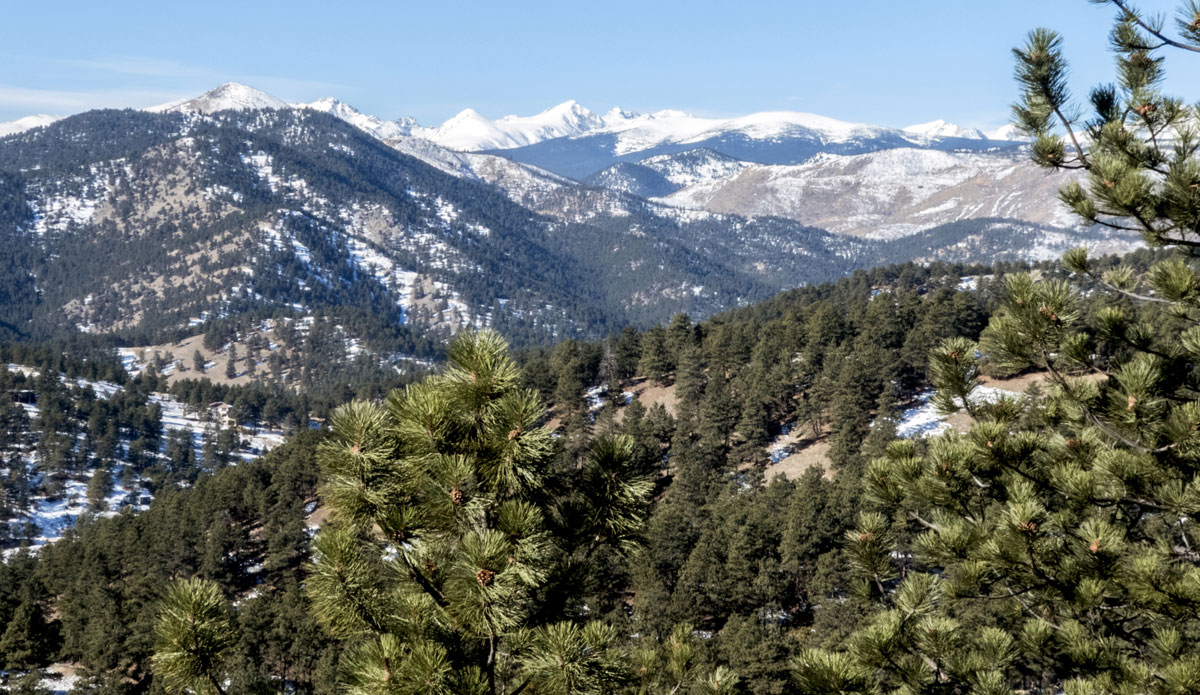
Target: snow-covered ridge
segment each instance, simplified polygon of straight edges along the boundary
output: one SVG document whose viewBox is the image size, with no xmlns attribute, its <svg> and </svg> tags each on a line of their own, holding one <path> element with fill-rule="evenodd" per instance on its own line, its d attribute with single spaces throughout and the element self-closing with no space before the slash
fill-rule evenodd
<svg viewBox="0 0 1200 695">
<path fill-rule="evenodd" d="M 491 122 L 472 108 L 466 108 L 437 128 L 418 128 L 412 133 L 451 149 L 462 150 L 509 149 L 561 137 L 569 137 L 597 130 L 606 126 L 606 120 L 571 99 L 527 118 L 510 115 Z M 618 111 L 609 115 L 618 119 L 624 114 Z"/>
<path fill-rule="evenodd" d="M 353 107 L 335 98 L 324 98 L 301 106 L 305 108 L 331 114 L 369 134 L 381 139 L 387 139 L 403 137 L 411 134 L 413 127 L 411 121 L 405 122 L 385 121 L 375 116 L 362 113 Z"/>
<path fill-rule="evenodd" d="M 615 155 L 627 154 L 667 143 L 696 143 L 734 133 L 758 141 L 793 135 L 801 135 L 832 143 L 891 135 L 917 143 L 949 138 L 992 140 L 1016 139 L 1014 130 L 1008 126 L 985 133 L 976 129 L 965 128 L 940 120 L 899 129 L 843 121 L 813 113 L 786 111 L 759 112 L 732 118 L 704 118 L 673 109 L 639 115 L 616 108 L 599 117 L 574 101 L 569 101 L 530 117 L 507 116 L 492 121 L 472 109 L 466 109 L 436 128 L 416 128 L 413 133 L 451 149 L 471 151 L 520 147 L 555 138 L 607 134 L 615 135 Z"/>
<path fill-rule="evenodd" d="M 656 171 L 672 183 L 683 187 L 726 178 L 751 165 L 745 162 L 702 148 L 681 153 L 655 156 L 640 160 L 640 164 Z"/>
<path fill-rule="evenodd" d="M 18 119 L 10 122 L 0 123 L 0 137 L 21 133 L 31 129 L 48 125 L 63 118 L 63 116 L 44 114 L 37 114 L 24 117 Z"/>
<path fill-rule="evenodd" d="M 931 122 L 913 125 L 903 128 L 904 132 L 915 135 L 934 138 L 989 139 L 982 131 L 972 128 L 966 128 L 939 119 Z"/>
</svg>

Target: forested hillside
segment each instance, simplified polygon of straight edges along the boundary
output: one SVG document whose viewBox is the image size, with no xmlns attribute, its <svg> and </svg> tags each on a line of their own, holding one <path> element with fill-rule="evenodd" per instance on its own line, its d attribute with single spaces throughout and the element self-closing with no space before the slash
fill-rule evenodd
<svg viewBox="0 0 1200 695">
<path fill-rule="evenodd" d="M 690 624 L 699 663 L 734 668 L 748 692 L 781 692 L 789 680 L 787 658 L 806 646 L 829 645 L 867 613 L 867 605 L 855 598 L 841 537 L 855 522 L 865 461 L 883 452 L 907 410 L 928 387 L 927 354 L 943 337 L 980 335 L 1010 268 L 905 265 L 856 274 L 837 283 L 795 290 L 756 306 L 693 323 L 685 315 L 644 332 L 626 330 L 601 343 L 569 342 L 519 353 L 524 382 L 552 406 L 543 420 L 556 430 L 550 470 L 568 471 L 586 457 L 595 436 L 624 434 L 631 437 L 631 468 L 654 484 L 638 551 L 630 555 L 605 551 L 594 572 L 578 575 L 565 612 L 608 620 L 622 632 L 669 636 L 678 624 Z M 10 669 L 68 663 L 82 686 L 138 691 L 153 684 L 147 662 L 152 642 L 143 629 L 163 581 L 183 575 L 213 579 L 237 608 L 238 639 L 229 667 L 243 683 L 280 678 L 299 691 L 329 692 L 343 649 L 316 625 L 304 597 L 308 535 L 327 518 L 315 490 L 320 477 L 313 453 L 325 435 L 311 431 L 253 462 L 222 469 L 201 451 L 189 468 L 166 463 L 159 485 L 151 468 L 145 476 L 155 494 L 146 511 L 91 516 L 36 556 L 12 555 L 4 570 L 12 579 L 2 616 L 12 627 L 3 655 Z M 773 444 L 794 431 L 801 447 L 825 452 L 810 466 L 768 478 Z M 182 402 L 253 401 L 252 393 L 182 383 L 171 390 Z M 287 419 L 286 406 L 257 402 L 256 416 Z M 114 573 L 127 579 L 104 591 L 96 590 Z M 652 404 L 647 388 L 672 395 Z M 1047 279 L 1059 273 L 1049 265 L 1035 271 Z M 1151 261 L 1148 255 L 1129 259 L 1138 267 Z"/>
</svg>

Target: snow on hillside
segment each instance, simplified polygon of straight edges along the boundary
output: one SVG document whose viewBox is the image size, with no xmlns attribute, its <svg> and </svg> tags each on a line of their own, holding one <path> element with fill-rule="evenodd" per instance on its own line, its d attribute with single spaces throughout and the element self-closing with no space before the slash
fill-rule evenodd
<svg viewBox="0 0 1200 695">
<path fill-rule="evenodd" d="M 37 114 L 24 117 L 8 122 L 0 123 L 0 137 L 21 133 L 31 129 L 48 125 L 64 117 L 61 116 L 43 114 Z"/>
<path fill-rule="evenodd" d="M 61 233 L 91 222 L 97 210 L 111 194 L 116 180 L 112 171 L 104 171 L 96 165 L 91 165 L 87 176 L 73 176 L 52 184 L 36 181 L 30 183 L 26 189 L 27 201 L 33 215 L 32 233 L 43 237 L 48 233 Z M 115 160 L 114 164 L 120 165 L 122 160 Z"/>
<path fill-rule="evenodd" d="M 663 175 L 668 181 L 681 187 L 685 187 L 730 177 L 750 165 L 750 164 L 705 148 L 702 148 L 681 153 L 653 156 L 637 162 Z"/>
<path fill-rule="evenodd" d="M 91 514 L 87 494 L 91 470 L 68 478 L 58 494 L 33 496 L 29 507 L 12 520 L 0 519 L 0 523 L 32 524 L 33 530 L 27 544 L 34 550 L 57 540 L 83 516 Z M 171 431 L 178 430 L 190 432 L 197 457 L 201 457 L 205 434 L 215 434 L 216 424 L 213 413 L 197 413 L 167 394 L 151 393 L 148 401 L 160 407 L 162 432 L 159 455 L 165 454 Z M 98 516 L 112 516 L 126 508 L 143 512 L 153 498 L 145 482 L 139 475 L 126 471 L 126 464 L 118 461 L 111 470 L 112 489 L 104 500 L 104 510 Z M 241 423 L 244 428 L 235 456 L 242 461 L 252 461 L 285 441 L 282 430 L 261 428 L 255 423 Z M 123 390 L 122 386 L 111 382 L 60 378 L 67 384 L 81 388 L 90 388 L 98 398 L 107 400 Z M 7 460 L 6 466 L 19 461 L 25 468 L 25 477 L 38 484 L 41 480 L 38 451 L 34 450 L 20 452 Z M 31 378 L 39 376 L 38 370 L 9 363 L 6 368 Z M 36 404 L 24 402 L 23 407 L 29 419 L 36 421 L 40 411 Z M 122 360 L 127 363 L 136 362 L 133 354 L 121 354 Z M 19 551 L 18 547 L 2 552 L 5 557 Z M 0 476 L 10 476 L 10 468 L 2 467 Z M 120 450 L 126 450 L 129 444 L 123 443 Z"/>
<path fill-rule="evenodd" d="M 1077 219 L 1057 199 L 1056 190 L 1069 180 L 1069 173 L 1049 173 L 1036 167 L 1021 153 L 952 152 L 912 148 L 897 148 L 856 155 L 820 154 L 800 165 L 749 165 L 723 178 L 695 183 L 657 201 L 680 207 L 730 214 L 783 216 L 840 234 L 886 239 L 904 236 L 953 221 L 990 217 L 1001 217 L 1066 228 L 1076 227 Z"/>
<path fill-rule="evenodd" d="M 349 236 L 346 241 L 352 258 L 358 267 L 378 280 L 388 288 L 396 290 L 400 297 L 398 304 L 406 313 L 412 305 L 414 288 L 418 273 L 399 269 L 393 261 L 362 240 Z"/>
<path fill-rule="evenodd" d="M 951 428 L 950 416 L 938 412 L 932 401 L 935 392 L 931 389 L 922 392 L 915 398 L 913 404 L 901 413 L 897 422 L 897 435 L 903 438 L 916 438 L 933 437 L 943 433 Z M 997 402 L 1003 397 L 1013 398 L 1022 395 L 1013 391 L 987 386 L 978 386 L 971 399 L 972 404 Z"/>
</svg>

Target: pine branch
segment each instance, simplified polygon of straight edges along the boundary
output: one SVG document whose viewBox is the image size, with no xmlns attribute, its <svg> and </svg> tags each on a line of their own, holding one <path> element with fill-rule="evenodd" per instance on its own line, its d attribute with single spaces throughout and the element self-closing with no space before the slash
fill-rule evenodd
<svg viewBox="0 0 1200 695">
<path fill-rule="evenodd" d="M 1072 127 L 1071 123 L 1062 112 L 1058 105 L 1055 105 L 1051 108 L 1066 130 L 1070 138 L 1077 153 L 1077 158 L 1082 164 L 1081 168 L 1090 169 L 1091 165 Z"/>
<path fill-rule="evenodd" d="M 1123 11 L 1126 17 L 1131 19 L 1150 34 L 1154 36 L 1163 43 L 1159 46 L 1150 48 L 1159 48 L 1164 46 L 1168 46 L 1193 52 L 1200 53 L 1200 47 L 1190 45 L 1182 43 L 1167 36 L 1147 23 L 1134 11 L 1128 7 L 1126 0 L 1108 0 Z"/>
<path fill-rule="evenodd" d="M 433 599 L 438 606 L 444 609 L 449 608 L 449 603 L 447 599 L 413 562 L 406 552 L 401 551 L 400 555 L 404 560 L 405 565 L 414 581 L 418 584 L 425 593 Z"/>
</svg>

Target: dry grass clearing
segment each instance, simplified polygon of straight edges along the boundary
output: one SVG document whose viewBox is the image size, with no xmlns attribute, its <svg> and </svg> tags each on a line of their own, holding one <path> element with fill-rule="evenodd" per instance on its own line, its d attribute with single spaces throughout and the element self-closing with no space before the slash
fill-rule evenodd
<svg viewBox="0 0 1200 695">
<path fill-rule="evenodd" d="M 676 416 L 676 401 L 674 384 L 663 386 L 645 378 L 627 389 L 634 394 L 634 398 L 640 402 L 647 410 L 658 404 L 662 405 L 671 416 Z"/>
<path fill-rule="evenodd" d="M 248 344 L 245 337 L 233 345 L 237 352 L 237 376 L 232 379 L 226 377 L 226 369 L 229 358 L 228 350 L 215 351 L 206 349 L 203 344 L 204 335 L 200 334 L 176 342 L 140 347 L 129 348 L 139 357 L 139 361 L 151 362 L 156 354 L 165 358 L 170 354 L 177 362 L 177 368 L 167 371 L 166 376 L 171 385 L 180 380 L 195 379 L 207 379 L 217 384 L 248 385 L 256 380 L 246 372 L 246 357 L 249 351 Z M 268 370 L 266 358 L 270 351 L 262 350 L 256 365 L 259 377 Z M 208 365 L 202 372 L 192 368 L 195 351 L 199 351 Z M 263 344 L 269 344 L 271 336 L 269 332 L 259 332 Z"/>
<path fill-rule="evenodd" d="M 797 440 L 793 445 L 794 449 L 787 457 L 776 463 L 769 464 L 764 471 L 765 480 L 770 481 L 779 474 L 790 480 L 795 480 L 804 475 L 810 468 L 817 467 L 821 469 L 825 478 L 832 479 L 833 475 L 828 454 L 831 446 L 827 434 L 816 439 L 806 438 Z"/>
</svg>

